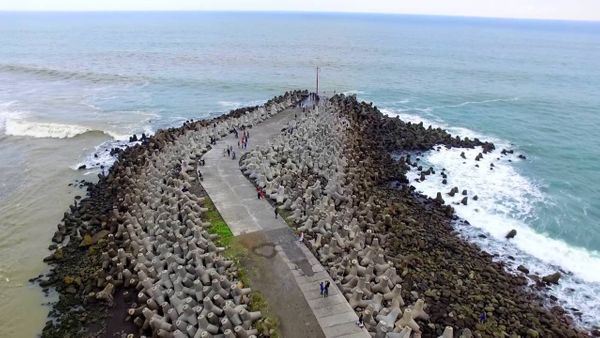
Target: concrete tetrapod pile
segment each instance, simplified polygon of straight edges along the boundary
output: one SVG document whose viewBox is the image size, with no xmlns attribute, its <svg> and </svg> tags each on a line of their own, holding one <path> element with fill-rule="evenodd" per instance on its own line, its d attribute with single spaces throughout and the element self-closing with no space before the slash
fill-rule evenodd
<svg viewBox="0 0 600 338">
<path fill-rule="evenodd" d="M 222 255 L 223 249 L 215 244 L 216 235 L 208 234 L 208 223 L 202 221 L 202 198 L 192 193 L 193 186 L 199 184 L 196 166 L 201 155 L 209 149 L 211 142 L 229 134 L 233 130 L 254 125 L 300 102 L 307 93 L 296 91 L 270 100 L 264 106 L 234 111 L 227 115 L 210 121 L 187 122 L 183 127 L 160 131 L 142 144 L 124 150 L 106 177 L 100 177 L 99 183 L 91 189 L 90 196 L 78 205 L 72 206 L 70 214 L 66 214 L 53 239 L 58 244 L 55 253 L 46 259 L 55 265 L 50 278 L 61 295 L 60 303 L 70 296 L 77 299 L 52 314 L 58 317 L 59 325 L 46 326 L 43 336 L 63 336 L 68 332 L 60 331 L 62 323 L 79 304 L 104 304 L 112 306 L 117 289 L 124 289 L 127 300 L 132 300 L 126 315 L 139 329 L 139 334 L 161 337 L 239 337 L 243 338 L 258 335 L 253 323 L 262 317 L 260 312 L 249 312 L 248 307 L 250 289 L 239 285 L 236 266 Z M 90 268 L 64 262 L 64 255 L 95 256 Z M 87 253 L 80 248 L 90 247 Z M 80 331 L 69 334 L 84 334 Z"/>
<path fill-rule="evenodd" d="M 441 129 L 428 128 L 383 116 L 372 104 L 360 103 L 353 97 L 338 95 L 290 123 L 288 127 L 268 145 L 250 152 L 241 162 L 241 170 L 285 210 L 299 231 L 304 233 L 310 247 L 356 311 L 362 313 L 365 326 L 374 337 L 454 337 L 454 328 L 461 329 L 455 335 L 462 337 L 518 334 L 534 337 L 542 335 L 582 336 L 559 317 L 552 315 L 537 303 L 537 298 L 522 291 L 523 280 L 502 273 L 502 267 L 475 247 L 458 239 L 452 232 L 450 222 L 453 216 L 453 208 L 415 194 L 406 179 L 407 163 L 393 160 L 389 152 L 396 150 L 411 151 L 428 149 L 437 144 L 465 148 L 482 147 L 484 152 L 494 148 L 493 144 L 474 140 L 454 138 Z M 499 318 L 477 324 L 480 310 Z M 475 291 L 470 290 L 463 283 L 473 283 Z M 425 300 L 435 302 L 434 309 L 426 304 Z M 515 302 L 511 297 L 525 301 L 526 305 Z M 492 287 L 495 280 L 498 284 L 497 288 Z M 534 312 L 540 319 L 532 318 Z"/>
<path fill-rule="evenodd" d="M 253 151 L 242 161 L 242 170 L 260 186 L 264 187 L 267 195 L 292 212 L 290 218 L 301 225 L 298 230 L 312 236 L 311 247 L 317 251 L 320 260 L 347 298 L 353 309 L 364 309 L 363 320 L 368 330 L 376 337 L 419 337 L 422 331 L 414 319 L 420 318 L 427 319 L 423 299 L 418 299 L 413 305 L 407 306 L 401 294 L 400 278 L 395 267 L 384 259 L 385 254 L 380 244 L 386 238 L 360 226 L 360 221 L 374 223 L 374 216 L 365 208 L 354 208 L 356 197 L 349 194 L 352 190 L 348 185 L 353 184 L 346 174 L 348 160 L 344 153 L 344 145 L 348 142 L 350 122 L 346 116 L 335 113 L 333 105 L 315 108 L 298 121 L 291 122 L 286 133 L 276 139 L 267 147 Z M 355 215 L 361 209 L 365 211 L 360 220 Z M 339 208 L 343 205 L 350 208 Z"/>
</svg>

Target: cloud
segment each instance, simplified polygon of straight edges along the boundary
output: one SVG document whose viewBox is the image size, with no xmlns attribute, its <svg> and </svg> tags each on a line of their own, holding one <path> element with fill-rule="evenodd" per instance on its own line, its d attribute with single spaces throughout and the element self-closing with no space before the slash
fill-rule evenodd
<svg viewBox="0 0 600 338">
<path fill-rule="evenodd" d="M 0 10 L 55 10 L 60 11 L 83 10 L 227 10 L 254 11 L 310 11 L 392 13 L 438 15 L 469 16 L 574 20 L 600 20 L 600 1 L 596 0 L 430 0 L 272 0 L 104 0 L 23 0 L 19 1 L 7 0 L 0 0 Z"/>
</svg>

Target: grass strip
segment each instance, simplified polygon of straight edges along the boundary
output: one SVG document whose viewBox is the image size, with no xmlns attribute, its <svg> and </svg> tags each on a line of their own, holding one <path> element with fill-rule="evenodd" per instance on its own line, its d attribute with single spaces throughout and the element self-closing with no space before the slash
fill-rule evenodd
<svg viewBox="0 0 600 338">
<path fill-rule="evenodd" d="M 229 227 L 210 198 L 211 197 L 205 196 L 203 207 L 209 210 L 204 213 L 205 221 L 210 222 L 209 233 L 218 235 L 217 245 L 225 248 L 225 256 L 236 264 L 238 271 L 238 277 L 243 287 L 251 287 L 251 284 L 248 271 L 243 266 L 242 259 L 248 255 L 248 250 L 236 241 Z M 281 338 L 280 323 L 276 316 L 271 312 L 266 299 L 262 293 L 253 290 L 250 294 L 249 311 L 260 311 L 263 317 L 254 324 L 262 335 L 273 338 Z"/>
</svg>

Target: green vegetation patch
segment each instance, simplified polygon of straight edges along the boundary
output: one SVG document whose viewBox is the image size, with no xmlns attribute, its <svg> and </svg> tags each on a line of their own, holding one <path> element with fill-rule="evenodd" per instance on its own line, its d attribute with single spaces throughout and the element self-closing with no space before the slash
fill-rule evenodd
<svg viewBox="0 0 600 338">
<path fill-rule="evenodd" d="M 215 206 L 211 199 L 207 195 L 204 202 L 204 207 L 209 210 L 204 214 L 206 217 L 206 221 L 210 223 L 211 225 L 208 230 L 209 233 L 218 235 L 217 245 L 224 247 L 228 247 L 230 245 L 233 235 L 230 229 Z"/>
<path fill-rule="evenodd" d="M 225 248 L 224 256 L 233 261 L 238 268 L 238 278 L 243 287 L 251 287 L 251 285 L 248 271 L 242 267 L 241 260 L 248 255 L 247 249 L 242 245 L 236 241 L 230 229 L 226 223 L 210 198 L 206 196 L 202 207 L 209 209 L 204 213 L 205 221 L 209 222 L 210 226 L 208 230 L 209 233 L 219 235 L 216 244 Z M 280 324 L 278 319 L 270 310 L 266 299 L 259 291 L 252 291 L 249 296 L 250 301 L 249 307 L 250 311 L 260 311 L 263 317 L 254 324 L 262 335 L 273 338 L 281 338 L 282 336 L 279 328 Z"/>
</svg>

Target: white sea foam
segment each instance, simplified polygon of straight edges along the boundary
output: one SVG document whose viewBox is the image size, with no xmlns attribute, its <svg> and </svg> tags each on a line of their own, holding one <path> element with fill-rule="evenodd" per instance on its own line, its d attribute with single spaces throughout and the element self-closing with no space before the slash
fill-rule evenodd
<svg viewBox="0 0 600 338">
<path fill-rule="evenodd" d="M 222 107 L 228 110 L 236 109 L 238 108 L 255 106 L 264 104 L 267 100 L 255 100 L 246 102 L 236 101 L 218 101 L 217 103 Z"/>
<path fill-rule="evenodd" d="M 141 143 L 139 141 L 135 142 L 129 142 L 125 140 L 108 140 L 95 147 L 94 151 L 90 153 L 81 161 L 70 167 L 74 170 L 77 170 L 85 164 L 85 170 L 96 169 L 90 172 L 98 172 L 98 171 L 106 173 L 116 160 L 116 157 L 111 155 L 110 153 L 113 148 L 125 149 L 130 146 Z"/>
<path fill-rule="evenodd" d="M 514 271 L 519 264 L 527 266 L 533 274 L 543 275 L 555 272 L 558 268 L 566 271 L 558 286 L 553 286 L 549 293 L 557 297 L 565 308 L 578 308 L 583 314 L 577 319 L 585 326 L 600 324 L 600 273 L 600 253 L 571 246 L 561 240 L 539 232 L 530 227 L 528 223 L 535 219 L 536 206 L 552 202 L 543 193 L 538 183 L 531 179 L 520 174 L 514 164 L 520 160 L 516 155 L 502 156 L 500 152 L 502 148 L 513 148 L 507 141 L 481 135 L 469 129 L 448 127 L 442 121 L 434 121 L 392 110 L 382 110 L 386 115 L 397 116 L 406 121 L 444 128 L 454 135 L 491 141 L 496 144 L 497 150 L 484 156 L 480 161 L 475 161 L 475 157 L 482 152 L 482 148 L 466 149 L 440 147 L 440 151 L 434 150 L 422 154 L 420 164 L 425 168 L 432 166 L 437 174 L 427 176 L 427 180 L 419 181 L 419 173 L 413 169 L 406 175 L 414 187 L 425 195 L 435 199 L 437 192 L 442 192 L 445 203 L 453 206 L 458 216 L 472 224 L 457 223 L 456 228 L 463 237 L 478 244 L 483 249 L 498 256 L 502 260 Z M 460 205 L 463 190 L 468 190 L 468 205 Z M 504 236 L 512 229 L 517 230 L 517 236 L 509 241 Z M 459 187 L 459 193 L 452 197 L 446 194 L 454 186 Z M 447 174 L 447 185 L 442 184 L 442 168 Z M 461 152 L 465 153 L 466 160 L 460 157 Z M 473 200 L 474 195 L 478 195 L 478 201 Z M 490 163 L 495 164 L 491 171 Z"/>
<path fill-rule="evenodd" d="M 347 96 L 352 95 L 361 95 L 365 94 L 365 92 L 360 90 L 350 90 L 342 92 L 342 94 Z"/>
<path fill-rule="evenodd" d="M 25 136 L 39 138 L 71 138 L 92 131 L 98 131 L 108 135 L 115 139 L 122 139 L 128 137 L 111 131 L 102 130 L 75 124 L 68 124 L 49 122 L 30 121 L 30 120 L 12 116 L 6 118 L 4 124 L 4 131 L 6 135 L 15 136 Z"/>
</svg>

